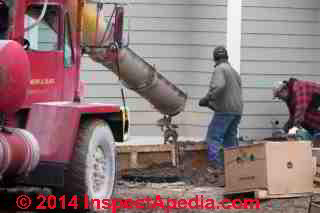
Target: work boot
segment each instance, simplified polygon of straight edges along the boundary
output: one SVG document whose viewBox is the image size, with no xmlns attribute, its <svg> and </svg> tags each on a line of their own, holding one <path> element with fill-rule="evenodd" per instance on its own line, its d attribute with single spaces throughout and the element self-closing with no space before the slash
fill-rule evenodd
<svg viewBox="0 0 320 213">
<path fill-rule="evenodd" d="M 219 176 L 215 179 L 218 181 L 214 184 L 216 187 L 225 187 L 225 175 L 223 174 Z"/>
<path fill-rule="evenodd" d="M 209 160 L 207 169 L 208 173 L 209 173 L 215 176 L 218 176 L 224 174 L 224 169 L 218 166 L 218 164 L 212 161 L 210 161 Z"/>
</svg>

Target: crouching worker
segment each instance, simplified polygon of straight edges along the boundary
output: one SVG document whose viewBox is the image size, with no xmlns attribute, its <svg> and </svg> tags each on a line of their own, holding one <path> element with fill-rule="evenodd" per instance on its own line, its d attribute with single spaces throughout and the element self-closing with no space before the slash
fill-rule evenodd
<svg viewBox="0 0 320 213">
<path fill-rule="evenodd" d="M 214 115 L 209 125 L 207 132 L 206 141 L 208 145 L 208 160 L 209 164 L 208 171 L 218 177 L 217 186 L 222 187 L 225 185 L 224 176 L 224 162 L 222 156 L 220 156 L 220 149 L 228 147 L 237 146 L 238 144 L 237 137 L 238 126 L 241 120 L 243 111 L 242 88 L 241 78 L 239 74 L 229 63 L 227 50 L 224 47 L 220 46 L 213 51 L 213 57 L 215 64 L 208 91 L 206 95 L 199 101 L 199 106 L 203 107 L 207 107 L 214 111 Z"/>
<path fill-rule="evenodd" d="M 318 133 L 320 133 L 320 113 L 319 109 L 320 103 L 320 84 L 314 82 L 308 81 L 299 80 L 291 77 L 288 81 L 283 81 L 279 82 L 274 86 L 273 91 L 273 96 L 283 101 L 287 105 L 289 113 L 289 118 L 285 125 L 283 126 L 283 130 L 287 133 L 291 134 L 295 134 L 297 129 L 303 129 L 307 130 L 309 134 L 313 137 Z"/>
</svg>

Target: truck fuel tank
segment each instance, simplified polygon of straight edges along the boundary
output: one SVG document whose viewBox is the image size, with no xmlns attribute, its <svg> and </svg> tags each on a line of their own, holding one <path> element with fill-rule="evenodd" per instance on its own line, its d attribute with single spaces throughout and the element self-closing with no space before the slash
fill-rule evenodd
<svg viewBox="0 0 320 213">
<path fill-rule="evenodd" d="M 30 65 L 28 57 L 23 47 L 18 43 L 14 41 L 10 40 L 0 40 L 0 112 L 4 112 L 9 113 L 17 111 L 21 106 L 24 103 L 30 83 L 31 76 L 30 69 Z"/>
</svg>

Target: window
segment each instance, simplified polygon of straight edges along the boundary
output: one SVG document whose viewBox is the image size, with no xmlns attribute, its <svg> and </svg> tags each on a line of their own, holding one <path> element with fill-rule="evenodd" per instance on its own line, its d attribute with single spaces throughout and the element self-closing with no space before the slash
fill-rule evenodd
<svg viewBox="0 0 320 213">
<path fill-rule="evenodd" d="M 73 63 L 72 45 L 71 39 L 71 35 L 69 15 L 67 14 L 66 14 L 64 22 L 64 66 L 66 67 L 70 67 Z"/>
<path fill-rule="evenodd" d="M 48 5 L 45 15 L 38 25 L 34 23 L 39 19 L 43 9 L 43 5 L 31 5 L 27 10 L 25 16 L 25 29 L 29 29 L 25 33 L 24 38 L 28 41 L 29 45 L 29 49 L 39 51 L 52 51 L 60 49 L 59 44 L 59 19 L 60 7 L 55 5 Z"/>
</svg>

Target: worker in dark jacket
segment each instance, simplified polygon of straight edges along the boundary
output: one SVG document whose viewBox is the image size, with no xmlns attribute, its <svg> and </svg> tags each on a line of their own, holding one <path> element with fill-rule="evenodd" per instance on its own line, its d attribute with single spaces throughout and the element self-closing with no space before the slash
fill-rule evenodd
<svg viewBox="0 0 320 213">
<path fill-rule="evenodd" d="M 310 81 L 299 80 L 294 78 L 291 78 L 287 81 L 278 82 L 273 89 L 273 94 L 275 98 L 278 98 L 286 103 L 289 111 L 289 119 L 282 129 L 286 132 L 294 132 L 293 129 L 297 129 L 304 128 L 312 135 L 320 132 L 320 112 L 318 109 L 320 105 L 320 84 Z"/>
<path fill-rule="evenodd" d="M 210 123 L 207 132 L 206 140 L 208 144 L 208 152 L 209 170 L 220 176 L 219 185 L 224 187 L 224 164 L 223 160 L 220 156 L 220 147 L 230 147 L 238 145 L 237 136 L 239 123 L 240 123 L 243 111 L 242 88 L 241 78 L 238 72 L 232 67 L 228 61 L 228 55 L 227 50 L 222 46 L 218 46 L 213 53 L 213 57 L 215 64 L 214 70 L 211 79 L 208 92 L 199 102 L 199 106 L 204 107 L 208 107 L 215 112 L 211 122 Z"/>
</svg>

